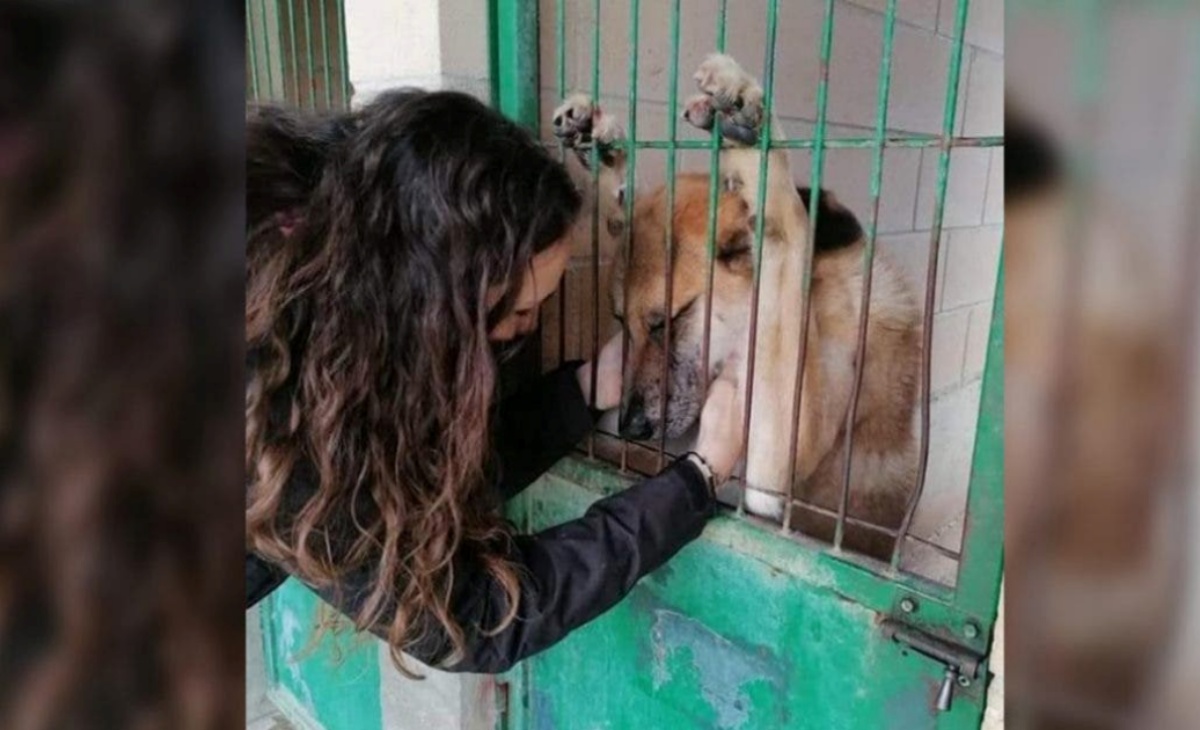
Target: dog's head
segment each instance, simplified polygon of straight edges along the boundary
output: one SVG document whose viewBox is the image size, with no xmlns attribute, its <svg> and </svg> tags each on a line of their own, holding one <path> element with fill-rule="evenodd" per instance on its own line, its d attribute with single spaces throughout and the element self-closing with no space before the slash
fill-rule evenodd
<svg viewBox="0 0 1200 730">
<path fill-rule="evenodd" d="M 629 338 L 626 363 L 626 388 L 622 402 L 620 430 L 624 437 L 642 440 L 666 435 L 673 438 L 683 435 L 696 421 L 704 403 L 704 345 L 709 266 L 708 242 L 709 178 L 703 175 L 679 176 L 675 193 L 670 264 L 668 258 L 668 219 L 667 192 L 664 188 L 639 199 L 634 209 L 631 249 L 626 247 L 615 263 L 612 284 L 613 310 Z M 712 309 L 708 353 L 709 372 L 715 377 L 728 358 L 745 347 L 752 279 L 753 214 L 738 195 L 720 192 L 716 218 L 715 259 L 712 268 Z M 672 283 L 668 303 L 668 274 Z"/>
</svg>

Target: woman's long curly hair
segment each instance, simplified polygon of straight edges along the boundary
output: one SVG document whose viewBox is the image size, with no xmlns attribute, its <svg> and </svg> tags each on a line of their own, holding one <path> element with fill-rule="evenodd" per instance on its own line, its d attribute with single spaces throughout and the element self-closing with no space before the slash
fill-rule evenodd
<svg viewBox="0 0 1200 730">
<path fill-rule="evenodd" d="M 336 590 L 341 576 L 366 571 L 373 580 L 353 619 L 358 630 L 371 629 L 388 639 L 396 666 L 406 672 L 400 652 L 436 629 L 451 641 L 446 665 L 461 658 L 465 634 L 449 610 L 456 552 L 469 546 L 508 595 L 509 613 L 493 631 L 509 624 L 517 611 L 518 577 L 502 556 L 509 529 L 488 493 L 489 421 L 497 370 L 487 332 L 510 311 L 534 255 L 564 238 L 582 203 L 566 171 L 525 131 L 468 95 L 449 92 L 389 92 L 359 110 L 320 119 L 270 107 L 251 111 L 247 124 L 247 263 L 246 340 L 248 361 L 246 455 L 249 489 L 246 523 L 248 547 L 318 588 Z M 488 290 L 504 292 L 498 303 L 489 306 Z"/>
</svg>

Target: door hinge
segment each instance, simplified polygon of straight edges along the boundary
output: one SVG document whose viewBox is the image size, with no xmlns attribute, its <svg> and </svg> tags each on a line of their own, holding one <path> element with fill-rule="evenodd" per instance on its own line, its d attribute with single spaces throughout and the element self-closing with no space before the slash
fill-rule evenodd
<svg viewBox="0 0 1200 730">
<path fill-rule="evenodd" d="M 969 687 L 977 680 L 985 656 L 969 648 L 945 640 L 893 619 L 885 619 L 880 627 L 885 638 L 903 645 L 916 652 L 943 664 L 946 669 L 940 690 L 937 697 L 936 706 L 939 711 L 948 711 L 951 706 L 956 685 L 964 688 Z"/>
</svg>

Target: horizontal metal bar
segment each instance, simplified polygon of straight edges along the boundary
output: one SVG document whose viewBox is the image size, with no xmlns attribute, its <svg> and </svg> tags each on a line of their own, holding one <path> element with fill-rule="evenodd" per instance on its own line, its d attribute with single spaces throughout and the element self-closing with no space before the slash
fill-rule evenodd
<svg viewBox="0 0 1200 730">
<path fill-rule="evenodd" d="M 884 138 L 884 148 L 940 148 L 944 141 L 939 137 L 911 136 Z M 994 147 L 1003 146 L 1004 138 L 999 136 L 987 137 L 951 137 L 948 141 L 949 147 Z M 824 140 L 823 149 L 849 149 L 874 148 L 878 143 L 874 138 L 840 138 Z M 771 140 L 769 149 L 815 149 L 819 143 L 814 139 Z M 624 144 L 627 148 L 669 150 L 672 146 L 671 140 L 628 140 Z M 674 143 L 675 150 L 711 150 L 710 141 L 689 140 L 679 140 Z M 580 145 L 584 150 L 590 145 Z"/>
<path fill-rule="evenodd" d="M 594 432 L 596 439 L 595 458 L 620 466 L 621 470 L 648 477 L 656 473 L 656 464 L 658 453 L 656 448 L 622 438 L 619 434 L 598 427 Z M 926 546 L 947 559 L 957 562 L 962 559 L 960 553 L 921 537 L 909 533 L 905 540 Z M 847 523 L 890 537 L 894 539 L 899 531 L 847 516 Z M 793 498 L 790 503 L 793 508 L 798 508 L 836 519 L 836 511 L 824 508 L 801 499 Z M 737 479 L 739 489 L 779 497 L 777 493 L 746 486 L 741 480 Z M 795 529 L 781 530 L 786 536 L 793 537 L 805 534 Z M 625 464 L 618 464 L 622 450 L 626 450 L 627 460 Z M 587 456 L 587 446 L 578 449 L 578 454 Z M 676 458 L 678 454 L 667 452 L 667 457 Z M 879 561 L 871 561 L 876 564 L 887 565 Z"/>
</svg>

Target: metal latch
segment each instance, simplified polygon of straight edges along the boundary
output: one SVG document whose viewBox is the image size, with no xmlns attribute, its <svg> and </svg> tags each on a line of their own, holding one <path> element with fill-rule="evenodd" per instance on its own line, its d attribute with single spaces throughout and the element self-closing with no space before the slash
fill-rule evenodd
<svg viewBox="0 0 1200 730">
<path fill-rule="evenodd" d="M 955 685 L 969 687 L 977 678 L 984 657 L 971 649 L 949 642 L 892 619 L 884 619 L 881 628 L 884 637 L 901 644 L 921 654 L 945 665 L 945 673 L 937 699 L 937 710 L 948 711 L 951 707 Z"/>
</svg>

